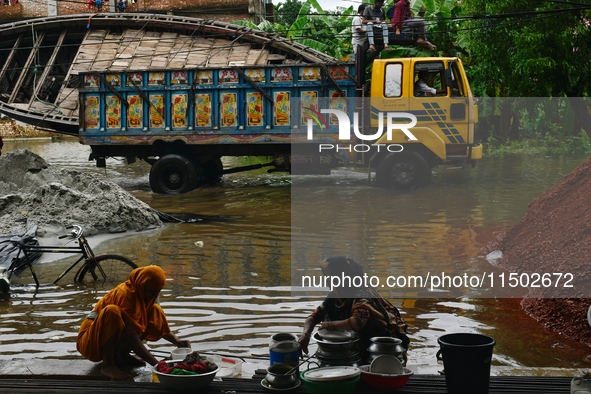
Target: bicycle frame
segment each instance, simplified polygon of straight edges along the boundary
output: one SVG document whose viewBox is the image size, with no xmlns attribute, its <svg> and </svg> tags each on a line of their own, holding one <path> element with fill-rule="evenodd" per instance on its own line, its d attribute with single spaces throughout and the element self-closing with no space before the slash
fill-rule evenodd
<svg viewBox="0 0 591 394">
<path fill-rule="evenodd" d="M 86 239 L 81 235 L 77 240 L 79 246 L 60 246 L 24 245 L 18 242 L 19 251 L 16 257 L 15 261 L 18 261 L 18 257 L 21 257 L 21 251 L 26 260 L 25 265 L 29 267 L 36 284 L 36 288 L 40 286 L 29 255 L 30 252 L 49 253 L 82 254 L 81 256 L 57 277 L 52 283 L 55 284 L 71 271 L 72 269 L 82 261 L 94 261 L 95 255 L 90 248 Z M 107 277 L 101 266 L 97 265 L 98 268 L 103 278 Z M 14 267 L 11 266 L 10 275 L 12 275 L 12 271 Z"/>
</svg>

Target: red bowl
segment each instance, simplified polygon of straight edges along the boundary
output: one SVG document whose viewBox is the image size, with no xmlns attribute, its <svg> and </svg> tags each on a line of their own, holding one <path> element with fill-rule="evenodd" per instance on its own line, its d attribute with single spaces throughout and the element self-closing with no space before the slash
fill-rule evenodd
<svg viewBox="0 0 591 394">
<path fill-rule="evenodd" d="M 405 385 L 408 381 L 410 377 L 414 372 L 408 368 L 404 368 L 404 374 L 386 374 L 374 373 L 370 372 L 370 365 L 364 365 L 359 367 L 361 371 L 361 377 L 364 382 L 368 385 L 374 388 L 386 389 L 395 388 L 399 388 Z"/>
</svg>

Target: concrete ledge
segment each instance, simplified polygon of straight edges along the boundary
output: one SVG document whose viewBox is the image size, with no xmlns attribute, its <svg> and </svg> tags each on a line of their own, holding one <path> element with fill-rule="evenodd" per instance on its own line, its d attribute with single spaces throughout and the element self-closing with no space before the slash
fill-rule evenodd
<svg viewBox="0 0 591 394">
<path fill-rule="evenodd" d="M 101 363 L 94 363 L 82 358 L 80 359 L 34 359 L 26 360 L 22 359 L 14 360 L 0 360 L 0 375 L 3 378 L 11 377 L 20 379 L 29 377 L 34 378 L 44 378 L 90 380 L 100 380 L 109 381 L 100 371 L 100 367 Z M 127 370 L 135 375 L 134 382 L 151 382 L 152 380 L 150 365 Z"/>
<path fill-rule="evenodd" d="M 94 363 L 82 358 L 75 358 L 71 359 L 34 359 L 0 360 L 0 376 L 29 377 L 63 377 L 75 379 L 108 380 L 100 372 L 100 363 Z M 579 369 L 571 368 L 559 368 L 491 366 L 491 376 L 554 376 L 569 377 L 580 376 L 586 372 L 583 368 Z M 443 365 L 417 365 L 409 364 L 409 368 L 417 374 L 424 375 L 440 375 L 439 371 L 443 371 Z M 149 365 L 128 370 L 137 376 L 133 379 L 137 382 L 152 382 L 151 369 Z M 245 365 L 245 372 L 242 377 L 249 379 L 257 368 L 264 368 L 267 363 L 254 363 L 250 369 Z"/>
</svg>

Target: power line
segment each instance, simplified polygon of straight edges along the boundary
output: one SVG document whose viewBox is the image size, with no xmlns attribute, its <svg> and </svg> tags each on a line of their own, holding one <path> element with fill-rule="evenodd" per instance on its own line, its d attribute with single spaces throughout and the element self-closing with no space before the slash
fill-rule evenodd
<svg viewBox="0 0 591 394">
<path fill-rule="evenodd" d="M 590 6 L 576 8 L 534 11 L 525 11 L 514 13 L 487 15 L 476 15 L 453 18 L 439 18 L 432 20 L 427 23 L 428 26 L 433 26 L 437 24 L 441 21 L 454 21 L 461 22 L 469 20 L 475 20 L 492 19 L 511 18 L 527 16 L 529 18 L 520 18 L 518 22 L 522 23 L 544 18 L 551 17 L 555 15 L 571 13 L 573 10 L 578 11 L 584 9 L 590 9 Z M 504 21 L 491 25 L 474 27 L 456 28 L 449 30 L 429 30 L 429 34 L 440 34 L 452 32 L 490 29 L 496 27 L 513 24 L 517 21 Z M 350 39 L 351 33 L 346 33 L 310 36 L 306 35 L 300 35 L 292 37 L 293 41 L 304 40 L 330 38 Z M 316 31 L 316 26 L 294 30 L 277 30 L 267 31 L 267 33 L 280 33 L 285 34 L 297 31 L 302 33 Z M 223 33 L 215 34 L 210 32 L 199 36 L 208 39 L 225 38 L 229 37 L 227 33 Z M 101 41 L 103 43 L 127 43 L 128 45 L 136 40 L 133 38 L 123 40 L 119 39 Z M 167 57 L 171 58 L 178 54 L 193 52 L 198 50 L 192 49 L 187 51 L 178 51 L 165 54 Z M 53 67 L 67 66 L 71 66 L 72 63 L 54 63 Z M 135 55 L 131 57 L 130 62 L 136 58 L 153 56 L 153 54 L 142 56 Z M 191 35 L 184 35 L 180 38 L 191 38 L 199 29 L 195 29 Z M 160 41 L 159 38 L 141 40 L 144 42 L 155 41 Z M 76 47 L 82 44 L 64 44 L 63 47 L 71 46 Z M 19 47 L 19 50 L 24 49 L 32 49 L 33 45 L 28 47 Z M 0 52 L 13 50 L 11 48 L 0 49 Z M 233 46 L 241 45 L 253 45 L 249 43 L 247 44 L 234 44 Z M 54 46 L 42 46 L 38 48 L 50 48 Z M 75 62 L 78 64 L 83 64 L 87 62 Z M 14 68 L 13 70 L 22 70 L 22 68 Z"/>
</svg>

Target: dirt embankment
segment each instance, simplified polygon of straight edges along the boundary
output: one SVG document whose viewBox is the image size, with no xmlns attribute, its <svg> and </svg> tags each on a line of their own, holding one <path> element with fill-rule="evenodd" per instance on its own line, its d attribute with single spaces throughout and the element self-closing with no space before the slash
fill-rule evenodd
<svg viewBox="0 0 591 394">
<path fill-rule="evenodd" d="M 519 223 L 499 236 L 487 246 L 487 251 L 500 250 L 504 253 L 498 265 L 512 272 L 543 273 L 573 273 L 572 288 L 531 289 L 521 304 L 525 311 L 545 327 L 572 339 L 591 346 L 591 328 L 587 320 L 587 310 L 591 302 L 591 255 L 591 205 L 589 201 L 591 194 L 591 157 L 583 163 L 560 183 L 543 194 L 531 204 L 528 211 Z"/>
<path fill-rule="evenodd" d="M 42 158 L 27 149 L 22 149 L 0 155 L 0 234 L 22 234 L 26 231 L 26 219 L 34 221 L 39 226 L 38 235 L 43 236 L 45 231 L 61 229 L 70 224 L 80 224 L 85 230 L 85 234 L 121 232 L 130 230 L 139 231 L 161 226 L 162 222 L 149 206 L 131 195 L 115 184 L 98 180 L 90 174 L 53 167 Z"/>
</svg>

